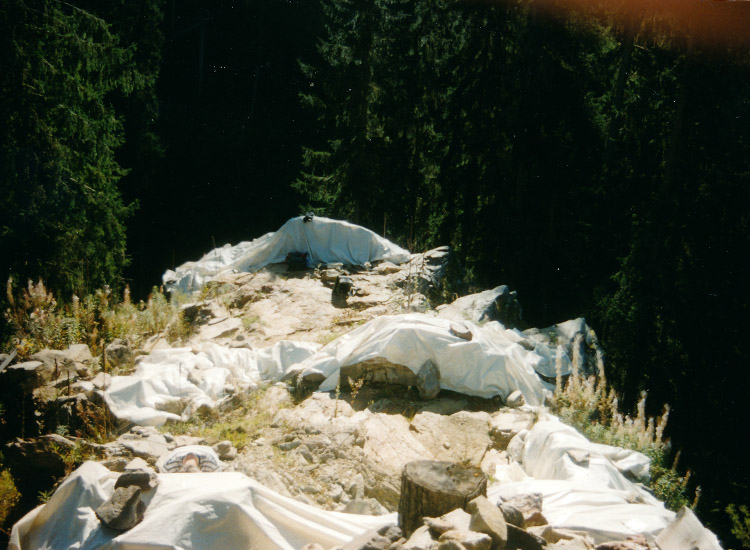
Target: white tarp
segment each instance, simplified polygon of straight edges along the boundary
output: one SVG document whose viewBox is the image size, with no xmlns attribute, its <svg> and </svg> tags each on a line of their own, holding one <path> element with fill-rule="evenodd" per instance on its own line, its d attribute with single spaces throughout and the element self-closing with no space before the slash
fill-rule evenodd
<svg viewBox="0 0 750 550">
<path fill-rule="evenodd" d="M 626 473 L 641 481 L 647 481 L 649 477 L 650 458 L 641 453 L 607 445 L 592 443 L 575 429 L 559 421 L 541 421 L 536 423 L 525 439 L 522 459 L 522 463 L 527 474 L 538 479 L 564 479 L 589 484 L 604 485 L 613 489 L 629 491 L 650 496 L 622 475 Z"/>
<path fill-rule="evenodd" d="M 80 550 L 145 550 L 232 549 L 293 550 L 313 541 L 327 548 L 345 543 L 369 530 L 396 523 L 396 514 L 381 516 L 366 516 L 325 511 L 280 495 L 239 473 L 158 474 L 159 483 L 155 490 L 143 494 L 142 498 L 147 505 L 143 521 L 128 531 L 119 533 L 102 526 L 93 511 L 112 495 L 117 475 L 98 463 L 86 462 L 67 478 L 47 503 L 33 510 L 13 526 L 8 550 L 56 550 L 72 548 Z"/>
<path fill-rule="evenodd" d="M 289 375 L 319 373 L 326 377 L 319 389 L 327 392 L 336 388 L 340 368 L 376 358 L 383 358 L 391 363 L 405 366 L 416 374 L 427 360 L 431 360 L 439 370 L 441 388 L 466 394 L 488 398 L 499 395 L 504 398 L 517 389 L 521 390 L 528 404 L 534 406 L 543 404 L 545 392 L 553 388 L 540 380 L 534 369 L 544 358 L 520 345 L 524 337 L 519 331 L 506 329 L 496 321 L 480 326 L 466 320 L 462 323 L 474 336 L 468 341 L 450 333 L 451 321 L 416 313 L 379 317 L 328 344 L 317 353 L 289 370 Z"/>
<path fill-rule="evenodd" d="M 527 434 L 516 436 L 524 439 L 520 457 L 522 467 L 529 478 L 493 486 L 487 491 L 494 500 L 532 493 L 542 494 L 543 514 L 553 527 L 587 531 L 597 543 L 614 540 L 622 540 L 633 534 L 642 534 L 652 539 L 673 521 L 675 514 L 665 508 L 661 502 L 641 487 L 630 481 L 623 473 L 630 472 L 642 478 L 647 476 L 650 460 L 642 453 L 590 442 L 573 428 L 556 419 L 537 422 Z M 500 472 L 496 477 L 500 479 L 518 478 L 517 474 Z"/>
<path fill-rule="evenodd" d="M 115 417 L 142 425 L 161 425 L 170 419 L 177 420 L 183 419 L 203 405 L 213 407 L 229 395 L 226 386 L 231 384 L 237 391 L 255 387 L 260 380 L 276 381 L 281 379 L 289 367 L 313 355 L 319 347 L 317 343 L 281 341 L 273 346 L 258 350 L 242 348 L 231 348 L 211 343 L 204 343 L 194 348 L 178 348 L 157 350 L 138 362 L 136 369 L 132 375 L 112 377 L 109 386 L 102 392 L 106 403 Z"/>
<path fill-rule="evenodd" d="M 249 272 L 258 270 L 267 265 L 284 261 L 289 252 L 307 252 L 311 263 L 324 263 L 339 262 L 351 265 L 363 265 L 367 262 L 386 260 L 399 265 L 410 258 L 409 252 L 366 228 L 342 221 L 315 216 L 310 222 L 304 222 L 301 216 L 289 220 L 278 230 L 248 242 L 242 242 L 234 246 L 227 245 L 213 250 L 197 261 L 183 264 L 174 270 L 167 270 L 163 276 L 163 281 L 167 288 L 190 292 L 198 289 L 206 282 L 220 273 L 232 271 Z"/>
<path fill-rule="evenodd" d="M 532 493 L 542 494 L 542 513 L 552 527 L 585 531 L 599 544 L 607 541 L 622 540 L 634 534 L 642 534 L 651 540 L 673 520 L 675 514 L 667 509 L 661 504 L 651 504 L 632 502 L 632 492 L 620 491 L 597 485 L 565 480 L 539 480 L 531 478 L 524 481 L 493 485 L 488 488 L 488 498 L 494 502 Z"/>
<path fill-rule="evenodd" d="M 534 369 L 544 358 L 535 351 L 530 351 L 520 344 L 525 338 L 519 331 L 506 329 L 495 321 L 480 327 L 467 321 L 462 324 L 473 333 L 472 341 L 467 341 L 452 334 L 450 321 L 416 313 L 412 314 L 378 317 L 320 349 L 315 343 L 283 341 L 264 349 L 230 348 L 206 342 L 195 348 L 158 349 L 139 361 L 133 375 L 113 377 L 103 396 L 111 412 L 118 418 L 142 425 L 160 425 L 169 420 L 185 419 L 202 406 L 215 406 L 228 397 L 227 384 L 240 391 L 254 386 L 261 380 L 272 381 L 293 378 L 299 374 L 322 373 L 326 379 L 320 387 L 321 392 L 336 389 L 340 368 L 378 357 L 409 368 L 416 374 L 423 363 L 430 358 L 440 371 L 442 388 L 487 398 L 499 395 L 504 398 L 517 389 L 521 390 L 529 405 L 542 405 L 546 391 L 554 388 L 539 379 Z"/>
</svg>

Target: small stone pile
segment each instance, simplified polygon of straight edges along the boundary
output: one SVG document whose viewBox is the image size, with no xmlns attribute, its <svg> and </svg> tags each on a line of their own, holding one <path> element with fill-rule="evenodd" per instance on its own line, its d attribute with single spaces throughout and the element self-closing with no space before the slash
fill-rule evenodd
<svg viewBox="0 0 750 550">
<path fill-rule="evenodd" d="M 142 521 L 146 509 L 146 505 L 141 498 L 142 493 L 151 491 L 157 487 L 158 479 L 155 473 L 146 469 L 139 469 L 136 463 L 136 469 L 128 469 L 117 478 L 113 495 L 95 510 L 95 514 L 102 524 L 111 529 L 119 531 L 129 530 Z"/>
<path fill-rule="evenodd" d="M 512 503 L 505 502 L 494 505 L 483 495 L 469 502 L 465 510 L 459 508 L 439 517 L 425 517 L 423 525 L 406 538 L 399 527 L 391 525 L 367 533 L 342 546 L 335 547 L 329 550 L 653 550 L 657 548 L 640 535 L 630 537 L 626 540 L 597 544 L 584 532 L 553 528 L 547 524 L 541 512 L 541 496 L 530 495 Z M 302 550 L 325 550 L 322 546 L 313 543 L 303 546 Z"/>
</svg>

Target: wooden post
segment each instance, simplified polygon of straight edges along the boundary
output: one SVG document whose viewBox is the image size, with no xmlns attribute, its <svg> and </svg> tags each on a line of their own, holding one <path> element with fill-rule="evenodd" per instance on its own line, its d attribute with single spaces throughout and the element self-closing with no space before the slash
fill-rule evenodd
<svg viewBox="0 0 750 550">
<path fill-rule="evenodd" d="M 464 509 L 469 501 L 481 495 L 486 496 L 487 477 L 480 469 L 450 462 L 432 461 L 417 461 L 406 464 L 402 473 L 401 484 L 401 492 L 398 510 L 399 514 L 399 525 L 407 538 L 422 525 L 424 517 L 437 517 L 458 508 Z"/>
</svg>

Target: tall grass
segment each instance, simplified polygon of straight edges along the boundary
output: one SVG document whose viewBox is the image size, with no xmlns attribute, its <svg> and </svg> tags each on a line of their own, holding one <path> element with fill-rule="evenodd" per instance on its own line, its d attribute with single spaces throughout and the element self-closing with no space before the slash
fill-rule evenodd
<svg viewBox="0 0 750 550">
<path fill-rule="evenodd" d="M 670 410 L 668 405 L 664 406 L 663 413 L 657 417 L 647 417 L 646 412 L 646 392 L 642 393 L 633 417 L 620 411 L 617 394 L 607 383 L 601 351 L 597 350 L 598 376 L 582 377 L 580 367 L 583 361 L 578 352 L 581 347 L 580 334 L 573 346 L 573 371 L 564 382 L 561 373 L 562 348 L 558 345 L 557 356 L 557 384 L 551 408 L 564 422 L 576 428 L 591 441 L 635 450 L 646 454 L 651 460 L 649 489 L 671 509 L 676 511 L 683 506 L 695 507 L 700 494 L 700 487 L 696 487 L 692 500 L 689 495 L 688 486 L 690 478 L 690 470 L 683 475 L 678 472 L 679 452 L 673 458 L 671 446 L 665 435 Z"/>
<path fill-rule="evenodd" d="M 180 299 L 169 300 L 160 289 L 154 288 L 146 302 L 133 303 L 127 286 L 121 299 L 114 296 L 109 288 L 100 289 L 82 298 L 73 295 L 68 303 L 62 304 L 45 286 L 41 280 L 34 284 L 30 279 L 25 287 L 18 287 L 10 278 L 6 285 L 6 297 L 8 306 L 4 314 L 9 333 L 6 337 L 5 348 L 15 347 L 19 357 L 23 359 L 42 349 L 65 349 L 73 344 L 86 343 L 95 356 L 101 354 L 102 346 L 117 338 L 128 339 L 135 347 L 148 337 L 171 328 L 167 333 L 176 337 L 180 334 L 178 314 Z"/>
</svg>

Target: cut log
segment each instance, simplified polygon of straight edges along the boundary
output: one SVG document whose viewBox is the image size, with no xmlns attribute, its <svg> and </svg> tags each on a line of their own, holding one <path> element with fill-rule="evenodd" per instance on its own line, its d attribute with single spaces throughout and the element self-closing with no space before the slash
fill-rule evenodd
<svg viewBox="0 0 750 550">
<path fill-rule="evenodd" d="M 424 517 L 437 517 L 458 508 L 465 509 L 469 501 L 481 495 L 486 496 L 487 477 L 480 469 L 450 462 L 434 461 L 417 461 L 406 464 L 402 473 L 399 507 L 399 525 L 407 538 L 422 525 Z"/>
</svg>

